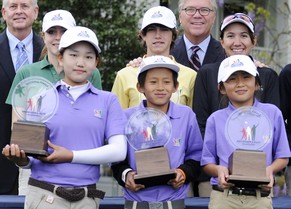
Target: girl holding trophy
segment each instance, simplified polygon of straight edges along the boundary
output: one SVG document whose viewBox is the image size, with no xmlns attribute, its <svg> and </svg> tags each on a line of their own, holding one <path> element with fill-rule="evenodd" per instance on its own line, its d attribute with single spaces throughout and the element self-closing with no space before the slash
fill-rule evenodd
<svg viewBox="0 0 291 209">
<path fill-rule="evenodd" d="M 273 104 L 265 104 L 258 101 L 255 97 L 255 93 L 260 87 L 260 83 L 259 74 L 255 65 L 249 56 L 243 55 L 234 55 L 227 58 L 221 63 L 218 73 L 218 90 L 229 100 L 228 107 L 214 112 L 207 120 L 201 163 L 205 172 L 211 176 L 212 189 L 209 206 L 210 209 L 251 208 L 272 208 L 272 202 L 270 192 L 274 183 L 274 174 L 282 170 L 288 164 L 288 159 L 291 155 L 288 144 L 283 118 L 279 109 Z M 229 182 L 230 172 L 228 169 L 231 163 L 229 158 L 235 150 L 235 145 L 241 149 L 258 146 L 259 149 L 265 153 L 266 157 L 265 161 L 266 165 L 264 173 L 269 180 L 268 184 L 259 185 L 255 188 L 249 188 L 250 182 L 246 181 L 239 186 Z M 243 120 L 244 113 L 255 116 L 250 119 L 257 118 L 259 120 Z M 233 122 L 229 124 L 229 119 L 236 113 L 237 116 Z M 249 108 L 250 112 L 244 112 L 242 108 Z M 248 163 L 252 164 L 255 159 L 249 159 Z M 232 131 L 228 129 L 228 125 L 234 127 Z M 269 124 L 268 128 L 265 124 Z"/>
<path fill-rule="evenodd" d="M 120 161 L 125 159 L 126 153 L 126 140 L 124 134 L 124 127 L 126 123 L 126 118 L 119 104 L 116 96 L 109 92 L 102 91 L 95 88 L 88 80 L 92 73 L 95 69 L 100 57 L 100 50 L 97 37 L 93 31 L 84 27 L 71 27 L 62 36 L 59 47 L 60 54 L 58 58 L 60 65 L 64 70 L 65 78 L 56 84 L 57 94 L 59 98 L 59 105 L 55 114 L 44 124 L 50 129 L 48 156 L 35 158 L 27 157 L 24 151 L 19 149 L 18 145 L 14 144 L 8 145 L 3 149 L 2 154 L 23 168 L 31 168 L 31 177 L 29 180 L 29 187 L 25 202 L 25 208 L 51 209 L 56 208 L 99 208 L 99 202 L 104 196 L 104 192 L 96 189 L 96 183 L 100 177 L 100 164 Z M 109 144 L 104 143 L 106 138 Z"/>
</svg>

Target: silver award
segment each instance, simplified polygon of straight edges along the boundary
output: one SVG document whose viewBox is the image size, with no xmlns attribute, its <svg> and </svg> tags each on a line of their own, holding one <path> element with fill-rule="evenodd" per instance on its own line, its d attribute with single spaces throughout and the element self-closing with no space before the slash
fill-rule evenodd
<svg viewBox="0 0 291 209">
<path fill-rule="evenodd" d="M 16 85 L 12 95 L 12 106 L 14 111 L 19 119 L 17 122 L 13 123 L 13 128 L 11 138 L 11 143 L 20 145 L 18 146 L 25 151 L 27 155 L 35 156 L 39 155 L 44 156 L 48 155 L 47 150 L 47 143 L 49 132 L 44 123 L 50 119 L 55 113 L 58 107 L 58 95 L 57 91 L 52 83 L 46 79 L 36 76 L 32 76 L 24 79 Z"/>
<path fill-rule="evenodd" d="M 235 186 L 240 187 L 255 188 L 262 184 L 267 184 L 271 181 L 266 175 L 266 153 L 262 150 L 268 143 L 272 143 L 273 131 L 272 125 L 270 119 L 264 112 L 257 108 L 247 106 L 249 107 L 242 107 L 235 110 L 229 117 L 225 126 L 225 135 L 230 144 L 236 149 L 229 158 L 229 167 L 230 175 L 227 181 L 235 184 Z"/>
<path fill-rule="evenodd" d="M 170 169 L 170 163 L 167 149 L 165 146 L 169 141 L 171 137 L 172 132 L 172 128 L 171 123 L 167 115 L 161 111 L 151 108 L 144 108 L 133 113 L 129 119 L 125 131 L 129 144 L 135 151 L 137 174 L 134 178 L 136 183 L 145 185 L 147 187 L 164 184 L 167 184 L 168 181 L 175 178 L 175 173 L 173 169 Z"/>
</svg>

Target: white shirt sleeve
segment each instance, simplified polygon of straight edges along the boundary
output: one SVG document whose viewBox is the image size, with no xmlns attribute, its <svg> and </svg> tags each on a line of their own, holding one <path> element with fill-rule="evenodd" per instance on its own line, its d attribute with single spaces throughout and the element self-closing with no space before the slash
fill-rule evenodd
<svg viewBox="0 0 291 209">
<path fill-rule="evenodd" d="M 98 164 L 103 164 L 122 161 L 125 159 L 127 152 L 127 143 L 126 136 L 124 135 L 114 135 L 108 139 L 108 144 L 94 149 L 75 151 L 73 151 L 73 158 L 72 163 L 93 164 L 97 165 Z"/>
</svg>

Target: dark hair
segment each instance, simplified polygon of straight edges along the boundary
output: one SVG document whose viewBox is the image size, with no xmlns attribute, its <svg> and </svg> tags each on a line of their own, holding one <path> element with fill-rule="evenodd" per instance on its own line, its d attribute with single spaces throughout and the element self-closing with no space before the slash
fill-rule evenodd
<svg viewBox="0 0 291 209">
<path fill-rule="evenodd" d="M 172 41 L 170 47 L 171 50 L 173 48 L 175 44 L 175 40 L 177 39 L 178 33 L 176 29 L 177 28 L 174 28 L 172 29 L 160 24 L 151 24 L 149 25 L 142 30 L 141 33 L 144 36 L 146 36 L 149 27 L 159 27 L 171 30 L 173 35 L 172 37 Z M 143 41 L 141 36 L 139 34 L 139 37 L 142 41 L 142 47 L 145 47 L 146 49 L 146 45 L 145 41 Z"/>
<path fill-rule="evenodd" d="M 149 70 L 142 72 L 138 77 L 138 82 L 141 87 L 144 87 L 145 83 L 146 76 Z M 174 83 L 174 87 L 176 88 L 178 84 L 178 73 L 171 70 L 172 74 L 173 81 Z"/>
<path fill-rule="evenodd" d="M 222 81 L 219 84 L 218 90 L 219 88 L 218 94 L 219 104 L 218 108 L 221 109 L 222 109 L 228 106 L 229 101 L 229 97 L 228 99 L 227 95 L 223 95 L 220 93 L 220 89 L 224 88 L 224 85 Z M 261 95 L 262 91 L 261 81 L 259 76 L 257 75 L 255 78 L 255 84 L 259 86 L 260 87 L 256 92 L 255 90 L 255 94 L 254 97 L 258 100 L 260 100 Z"/>
<path fill-rule="evenodd" d="M 255 40 L 256 36 L 255 35 L 245 24 L 237 22 L 235 22 L 236 24 L 240 24 L 244 26 L 248 29 L 248 33 L 251 39 L 251 41 L 254 45 L 255 44 Z M 223 39 L 225 30 L 229 25 L 228 26 L 225 27 L 220 33 L 220 38 Z M 230 25 L 235 24 L 233 23 L 231 24 Z"/>
</svg>

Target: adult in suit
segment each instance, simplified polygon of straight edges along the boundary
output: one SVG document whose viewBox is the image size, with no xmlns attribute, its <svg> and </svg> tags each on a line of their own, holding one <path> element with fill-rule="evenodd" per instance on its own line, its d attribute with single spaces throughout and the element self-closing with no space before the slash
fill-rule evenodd
<svg viewBox="0 0 291 209">
<path fill-rule="evenodd" d="M 196 114 L 200 130 L 203 137 L 204 137 L 205 129 L 207 120 L 212 113 L 227 106 L 228 102 L 223 95 L 220 94 L 217 87 L 217 78 L 219 67 L 222 62 L 215 62 L 217 63 L 206 64 L 201 67 L 197 74 L 194 90 L 194 94 L 195 96 L 193 104 L 193 109 Z M 221 30 L 220 41 L 226 53 L 227 57 L 238 54 L 249 55 L 256 44 L 255 27 L 251 17 L 241 13 L 238 13 L 225 17 L 221 25 L 220 32 Z M 273 69 L 263 66 L 259 66 L 262 64 L 256 63 L 259 74 L 261 84 L 260 89 L 256 94 L 259 101 L 265 103 L 271 103 L 279 107 L 280 102 L 279 97 L 279 86 L 277 73 Z M 204 191 L 211 189 L 208 179 L 210 179 L 205 175 L 201 175 L 199 179 L 202 183 L 199 184 L 199 192 L 200 190 L 200 186 L 203 185 Z M 207 196 L 211 194 L 208 192 Z"/>
<path fill-rule="evenodd" d="M 6 99 L 15 75 L 15 71 L 17 51 L 16 44 L 20 41 L 27 43 L 26 48 L 28 56 L 28 62 L 30 63 L 38 61 L 43 45 L 42 38 L 32 31 L 32 25 L 38 14 L 38 9 L 37 0 L 2 0 L 2 16 L 6 23 L 7 27 L 0 35 L 0 110 L 0 144 L 1 148 L 10 143 L 12 114 L 12 106 L 5 104 Z M 4 156 L 0 155 L 0 194 L 18 194 L 18 169 L 12 162 L 7 160 Z"/>
<path fill-rule="evenodd" d="M 196 70 L 190 61 L 192 52 L 193 51 L 192 46 L 198 46 L 201 48 L 197 52 L 201 65 L 218 62 L 222 61 L 225 57 L 225 53 L 220 43 L 211 36 L 211 30 L 215 21 L 216 16 L 217 6 L 216 0 L 207 0 L 203 1 L 197 0 L 179 0 L 178 6 L 179 8 L 179 20 L 184 32 L 184 34 L 176 40 L 175 46 L 171 53 L 179 63 Z"/>
<path fill-rule="evenodd" d="M 193 65 L 190 60 L 193 51 L 192 47 L 199 46 L 200 50 L 197 51 L 201 67 L 205 64 L 211 63 L 220 62 L 225 58 L 225 53 L 219 41 L 215 40 L 211 35 L 211 30 L 215 21 L 216 16 L 217 6 L 216 0 L 207 0 L 203 1 L 197 0 L 179 0 L 178 6 L 179 10 L 179 20 L 184 32 L 184 34 L 176 40 L 175 45 L 171 53 L 179 63 L 191 68 L 196 71 L 198 70 Z M 201 177 L 202 178 L 201 182 L 193 182 L 193 192 L 194 196 L 209 196 L 211 189 L 205 181 L 209 179 L 207 175 L 202 172 Z M 200 188 L 198 190 L 198 183 Z"/>
</svg>

